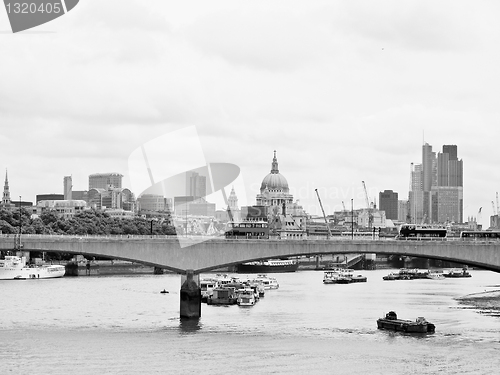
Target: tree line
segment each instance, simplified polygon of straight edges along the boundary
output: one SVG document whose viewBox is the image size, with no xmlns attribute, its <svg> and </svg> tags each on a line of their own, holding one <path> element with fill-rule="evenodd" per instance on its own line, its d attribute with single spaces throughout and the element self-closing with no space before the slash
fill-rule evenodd
<svg viewBox="0 0 500 375">
<path fill-rule="evenodd" d="M 99 211 L 93 209 L 84 211 L 75 215 L 70 218 L 63 218 L 58 216 L 56 212 L 48 210 L 37 216 L 33 216 L 24 208 L 13 210 L 0 209 L 0 230 L 2 234 L 16 234 L 20 233 L 25 234 L 94 235 L 175 235 L 175 228 L 170 224 L 169 220 L 153 220 L 137 216 L 131 219 L 124 219 L 111 216 L 105 212 Z"/>
</svg>

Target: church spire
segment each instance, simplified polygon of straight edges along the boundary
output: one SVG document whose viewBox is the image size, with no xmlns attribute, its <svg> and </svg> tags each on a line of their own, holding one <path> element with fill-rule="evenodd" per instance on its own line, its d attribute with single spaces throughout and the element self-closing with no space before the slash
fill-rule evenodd
<svg viewBox="0 0 500 375">
<path fill-rule="evenodd" d="M 8 182 L 7 169 L 6 170 L 5 181 L 4 186 L 2 202 L 2 205 L 7 206 L 9 206 L 11 202 L 10 199 L 10 195 Z"/>
<path fill-rule="evenodd" d="M 276 174 L 280 173 L 279 172 L 278 166 L 278 162 L 276 156 L 276 150 L 274 150 L 274 155 L 272 165 L 271 173 Z"/>
</svg>

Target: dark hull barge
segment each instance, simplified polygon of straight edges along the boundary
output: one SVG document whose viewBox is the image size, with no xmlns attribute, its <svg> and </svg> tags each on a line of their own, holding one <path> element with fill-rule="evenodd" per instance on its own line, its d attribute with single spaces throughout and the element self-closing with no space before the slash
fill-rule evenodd
<svg viewBox="0 0 500 375">
<path fill-rule="evenodd" d="M 378 329 L 383 329 L 387 330 L 400 331 L 410 333 L 430 333 L 435 332 L 435 325 L 429 322 L 423 317 L 418 317 L 415 321 L 399 319 L 394 311 L 390 311 L 384 318 L 379 318 L 377 321 L 377 325 Z"/>
</svg>

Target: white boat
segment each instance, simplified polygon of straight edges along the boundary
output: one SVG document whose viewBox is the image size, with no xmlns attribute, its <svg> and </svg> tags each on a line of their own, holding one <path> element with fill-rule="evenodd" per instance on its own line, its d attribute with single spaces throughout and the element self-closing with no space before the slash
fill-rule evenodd
<svg viewBox="0 0 500 375">
<path fill-rule="evenodd" d="M 445 277 L 441 271 L 438 271 L 430 270 L 426 276 L 428 279 L 439 280 L 444 280 L 445 278 Z"/>
<path fill-rule="evenodd" d="M 264 288 L 265 289 L 277 289 L 279 288 L 279 284 L 276 278 L 270 277 L 264 274 L 260 274 L 253 280 L 261 284 Z"/>
<path fill-rule="evenodd" d="M 6 259 L 0 260 L 0 280 L 27 279 L 42 279 L 63 277 L 65 273 L 65 267 L 61 265 L 51 265 L 29 266 L 26 263 L 26 257 L 12 256 L 5 256 Z"/>
<path fill-rule="evenodd" d="M 240 306 L 252 306 L 254 305 L 256 301 L 254 291 L 252 288 L 248 287 L 244 288 L 237 291 L 237 304 Z"/>
<path fill-rule="evenodd" d="M 324 272 L 323 283 L 328 284 L 344 283 L 348 283 L 352 278 L 354 274 L 354 270 L 352 269 L 340 268 L 335 268 Z"/>
<path fill-rule="evenodd" d="M 213 278 L 206 278 L 201 280 L 200 281 L 201 298 L 203 302 L 206 302 L 209 297 L 213 294 L 213 291 L 218 285 L 217 279 Z"/>
</svg>

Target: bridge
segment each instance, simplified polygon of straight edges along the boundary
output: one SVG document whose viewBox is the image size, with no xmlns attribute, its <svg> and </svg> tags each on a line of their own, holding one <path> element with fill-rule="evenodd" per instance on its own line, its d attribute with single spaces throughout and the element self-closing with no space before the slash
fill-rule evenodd
<svg viewBox="0 0 500 375">
<path fill-rule="evenodd" d="M 190 281 L 194 275 L 211 270 L 254 260 L 328 254 L 364 253 L 393 254 L 443 260 L 465 264 L 490 270 L 500 273 L 500 241 L 449 240 L 405 240 L 383 239 L 376 240 L 366 239 L 347 239 L 343 238 L 326 240 L 242 240 L 218 238 L 208 238 L 200 243 L 200 238 L 192 238 L 192 246 L 185 246 L 190 240 L 185 238 L 183 248 L 175 236 L 82 236 L 59 235 L 22 235 L 23 250 L 28 251 L 63 252 L 132 261 L 170 270 L 187 276 Z M 0 239 L 0 250 L 13 250 L 15 237 L 3 235 Z"/>
<path fill-rule="evenodd" d="M 83 236 L 61 235 L 22 235 L 23 250 L 28 251 L 63 252 L 132 261 L 170 270 L 184 275 L 189 270 L 199 273 L 254 260 L 328 254 L 364 253 L 393 254 L 443 260 L 466 264 L 500 272 L 500 241 L 449 240 L 445 241 L 435 240 L 404 240 L 382 239 L 378 240 L 364 239 L 294 240 L 247 240 L 216 238 L 208 238 L 201 243 L 198 238 L 192 238 L 192 246 L 181 248 L 175 236 Z M 0 239 L 0 250 L 13 250 L 15 237 L 3 235 Z"/>
</svg>

